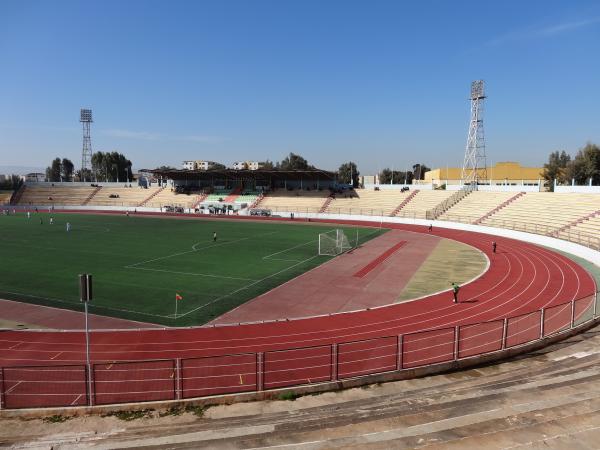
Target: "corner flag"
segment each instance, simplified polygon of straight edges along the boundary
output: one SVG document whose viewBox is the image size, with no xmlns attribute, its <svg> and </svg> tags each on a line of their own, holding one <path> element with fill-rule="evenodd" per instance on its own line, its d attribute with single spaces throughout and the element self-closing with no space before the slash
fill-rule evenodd
<svg viewBox="0 0 600 450">
<path fill-rule="evenodd" d="M 175 295 L 175 299 L 178 300 L 182 300 L 183 298 L 180 294 L 176 293 Z"/>
</svg>

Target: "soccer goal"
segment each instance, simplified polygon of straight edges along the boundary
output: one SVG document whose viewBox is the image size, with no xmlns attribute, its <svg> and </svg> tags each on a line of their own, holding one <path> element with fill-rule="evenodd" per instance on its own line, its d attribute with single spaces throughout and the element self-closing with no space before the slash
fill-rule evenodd
<svg viewBox="0 0 600 450">
<path fill-rule="evenodd" d="M 340 229 L 336 229 L 329 232 L 319 234 L 319 242 L 318 253 L 319 255 L 334 256 L 339 255 L 351 249 L 352 247 L 344 231 Z"/>
</svg>

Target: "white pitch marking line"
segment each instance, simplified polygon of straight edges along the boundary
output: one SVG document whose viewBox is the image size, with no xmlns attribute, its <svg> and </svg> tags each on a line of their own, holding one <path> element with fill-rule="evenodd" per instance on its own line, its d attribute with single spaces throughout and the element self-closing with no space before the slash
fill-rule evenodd
<svg viewBox="0 0 600 450">
<path fill-rule="evenodd" d="M 253 279 L 225 276 L 209 274 L 199 273 L 192 273 L 188 272 L 174 271 L 162 269 L 158 269 L 138 267 L 128 267 L 128 268 L 137 270 L 141 270 L 159 272 L 196 276 L 216 278 L 237 280 L 246 281 L 257 281 Z"/>
<path fill-rule="evenodd" d="M 210 302 L 200 306 L 180 315 L 179 317 L 183 317 L 192 313 L 196 311 L 204 308 L 214 303 L 237 293 L 241 291 L 249 288 L 270 278 L 286 271 L 303 263 L 311 260 L 317 257 L 317 255 L 311 257 L 290 266 L 275 273 L 269 275 L 261 279 L 240 288 L 229 293 L 219 297 L 215 299 Z"/>
<path fill-rule="evenodd" d="M 285 249 L 281 251 L 264 256 L 262 259 L 267 259 L 272 257 L 273 256 L 286 252 L 299 247 L 307 245 L 311 243 L 317 242 L 317 240 L 312 240 L 307 242 Z"/>
</svg>

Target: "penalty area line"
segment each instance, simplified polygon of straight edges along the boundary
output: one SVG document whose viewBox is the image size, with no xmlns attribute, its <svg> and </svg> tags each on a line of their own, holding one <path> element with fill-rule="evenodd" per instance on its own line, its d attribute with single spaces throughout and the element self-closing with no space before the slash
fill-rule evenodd
<svg viewBox="0 0 600 450">
<path fill-rule="evenodd" d="M 285 272 L 295 267 L 311 260 L 319 256 L 317 255 L 311 257 L 301 261 L 277 272 L 269 275 L 261 279 L 228 293 L 217 298 L 209 302 L 182 314 L 178 315 L 178 318 L 186 316 L 194 312 L 207 307 L 216 302 L 231 296 L 239 292 L 247 289 L 253 286 L 271 278 L 275 276 Z"/>
</svg>

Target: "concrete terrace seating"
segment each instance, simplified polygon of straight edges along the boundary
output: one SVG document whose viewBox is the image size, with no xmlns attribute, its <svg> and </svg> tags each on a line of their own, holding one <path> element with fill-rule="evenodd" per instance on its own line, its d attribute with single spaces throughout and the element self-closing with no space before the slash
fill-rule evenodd
<svg viewBox="0 0 600 450">
<path fill-rule="evenodd" d="M 545 234 L 555 231 L 589 215 L 600 209 L 600 194 L 554 193 L 548 193 L 530 192 L 520 197 L 491 216 L 482 221 L 482 225 L 495 226 L 520 229 Z"/>
<path fill-rule="evenodd" d="M 0 205 L 9 204 L 13 191 L 0 191 Z"/>
<path fill-rule="evenodd" d="M 482 217 L 487 213 L 493 210 L 507 200 L 518 194 L 514 192 L 489 192 L 475 191 L 470 194 L 453 206 L 447 211 L 441 215 L 438 219 L 443 220 L 455 221 L 467 223 L 472 223 Z"/>
<path fill-rule="evenodd" d="M 102 187 L 99 191 L 90 201 L 87 205 L 94 206 L 127 206 L 134 207 L 138 206 L 160 188 L 156 187 L 145 189 L 138 186 L 132 185 L 132 187 Z M 118 195 L 118 198 L 110 198 L 110 195 Z"/>
<path fill-rule="evenodd" d="M 241 194 L 235 199 L 235 203 L 246 203 L 249 205 L 253 204 L 256 200 L 257 199 L 259 194 L 257 192 L 249 191 L 248 191 Z"/>
<path fill-rule="evenodd" d="M 162 190 L 145 204 L 144 206 L 157 208 L 167 206 L 173 206 L 187 208 L 193 207 L 198 200 L 201 194 L 200 192 L 195 192 L 188 194 L 173 192 L 170 187 L 168 187 Z"/>
<path fill-rule="evenodd" d="M 71 206 L 82 205 L 89 196 L 93 193 L 96 188 L 88 186 L 73 186 L 63 185 L 49 186 L 43 185 L 39 186 L 31 185 L 26 185 L 18 204 L 21 205 L 67 205 Z"/>
<path fill-rule="evenodd" d="M 425 218 L 427 211 L 432 209 L 452 195 L 454 191 L 438 190 L 419 190 L 415 196 L 398 212 L 397 217 L 404 217 Z"/>
<path fill-rule="evenodd" d="M 313 190 L 309 191 L 303 190 L 298 190 L 288 191 L 285 189 L 277 189 L 267 194 L 260 204 L 260 208 L 265 209 L 270 209 L 274 212 L 280 211 L 287 212 L 301 212 L 318 213 L 330 194 L 330 190 Z"/>
<path fill-rule="evenodd" d="M 355 191 L 342 194 L 337 193 L 334 199 L 330 202 L 325 211 L 326 213 L 339 214 L 383 215 L 388 216 L 410 195 L 411 191 L 402 192 L 399 190 L 383 190 L 377 191 L 370 189 L 356 189 Z"/>
</svg>

